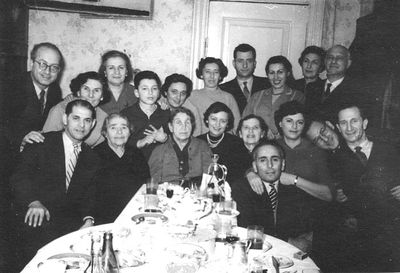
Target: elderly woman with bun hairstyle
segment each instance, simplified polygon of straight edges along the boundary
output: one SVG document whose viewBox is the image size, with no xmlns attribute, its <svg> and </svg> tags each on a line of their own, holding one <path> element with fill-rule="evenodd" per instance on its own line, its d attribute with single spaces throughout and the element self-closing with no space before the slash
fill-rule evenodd
<svg viewBox="0 0 400 273">
<path fill-rule="evenodd" d="M 224 91 L 219 88 L 219 83 L 227 76 L 228 72 L 227 68 L 220 59 L 211 57 L 201 58 L 195 75 L 204 82 L 204 86 L 202 89 L 194 90 L 193 91 L 188 101 L 195 105 L 201 116 L 203 116 L 208 107 L 213 103 L 218 101 L 227 105 L 232 111 L 235 120 L 233 130 L 236 130 L 240 118 L 240 114 L 238 106 L 233 96 L 227 92 Z M 201 134 L 205 134 L 208 130 L 204 124 L 201 124 Z"/>
</svg>

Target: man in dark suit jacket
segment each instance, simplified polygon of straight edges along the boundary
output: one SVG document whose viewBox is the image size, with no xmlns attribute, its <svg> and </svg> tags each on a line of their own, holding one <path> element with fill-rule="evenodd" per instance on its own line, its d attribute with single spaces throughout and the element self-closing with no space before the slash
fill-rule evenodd
<svg viewBox="0 0 400 273">
<path fill-rule="evenodd" d="M 316 93 L 315 99 L 320 102 L 319 103 L 316 108 L 319 114 L 321 114 L 323 119 L 328 120 L 333 124 L 336 123 L 337 113 L 340 107 L 351 101 L 357 100 L 363 104 L 370 103 L 368 93 L 362 93 L 363 90 L 360 90 L 359 84 L 356 80 L 346 76 L 346 73 L 352 63 L 350 53 L 344 46 L 339 45 L 335 45 L 328 50 L 325 59 L 325 63 L 327 78 L 321 91 Z"/>
<path fill-rule="evenodd" d="M 257 145 L 253 151 L 253 168 L 263 181 L 264 191 L 262 196 L 254 192 L 247 181 L 239 181 L 232 184 L 232 195 L 237 204 L 238 209 L 240 213 L 238 217 L 238 225 L 244 227 L 251 225 L 259 225 L 263 226 L 266 233 L 284 240 L 289 241 L 297 240 L 297 244 L 302 240 L 307 240 L 303 235 L 309 232 L 303 222 L 301 207 L 297 205 L 302 199 L 307 198 L 305 192 L 300 190 L 300 182 L 297 178 L 291 181 L 283 177 L 283 171 L 285 163 L 283 150 L 276 142 L 270 141 L 264 141 Z M 308 183 L 304 181 L 302 183 Z"/>
<path fill-rule="evenodd" d="M 8 114 L 9 139 L 14 151 L 17 151 L 27 143 L 39 142 L 43 142 L 43 136 L 40 132 L 47 117 L 49 110 L 62 99 L 61 90 L 57 81 L 61 73 L 64 66 L 63 56 L 60 51 L 54 44 L 48 43 L 42 43 L 34 46 L 31 52 L 31 71 L 21 75 L 21 81 L 25 83 L 21 89 L 12 90 L 8 94 L 7 104 Z"/>
<path fill-rule="evenodd" d="M 233 95 L 238 105 L 241 114 L 242 113 L 251 95 L 258 91 L 266 89 L 270 87 L 270 84 L 267 78 L 254 76 L 253 74 L 256 67 L 256 53 L 255 48 L 248 44 L 239 44 L 234 50 L 233 55 L 233 59 L 232 64 L 236 71 L 237 76 L 232 80 L 221 85 L 220 86 L 221 89 Z"/>
<path fill-rule="evenodd" d="M 15 198 L 15 207 L 18 221 L 17 225 L 19 233 L 21 246 L 20 253 L 24 262 L 28 261 L 41 246 L 62 235 L 80 228 L 93 225 L 94 220 L 89 214 L 94 202 L 94 185 L 92 181 L 96 171 L 99 160 L 96 155 L 83 141 L 95 124 L 95 110 L 88 101 L 76 100 L 69 103 L 66 108 L 66 112 L 63 118 L 65 132 L 53 132 L 45 134 L 45 142 L 28 145 L 22 153 L 22 159 L 11 179 L 12 186 Z"/>
<path fill-rule="evenodd" d="M 333 228 L 334 232 L 330 235 L 328 247 L 324 252 L 327 257 L 323 260 L 329 264 L 324 268 L 328 271 L 400 271 L 400 240 L 397 233 L 400 227 L 400 171 L 399 166 L 400 158 L 393 146 L 377 141 L 371 141 L 365 133 L 368 123 L 362 108 L 357 103 L 348 103 L 339 109 L 337 127 L 346 142 L 332 155 L 336 169 L 332 173 L 341 184 L 338 189 L 336 199 L 338 203 L 337 214 L 331 217 L 337 217 Z"/>
</svg>

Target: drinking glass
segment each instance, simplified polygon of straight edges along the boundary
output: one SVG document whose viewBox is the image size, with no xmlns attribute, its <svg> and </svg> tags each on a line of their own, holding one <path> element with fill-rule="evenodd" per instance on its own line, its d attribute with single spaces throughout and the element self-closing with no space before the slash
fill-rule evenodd
<svg viewBox="0 0 400 273">
<path fill-rule="evenodd" d="M 146 194 L 155 194 L 155 195 L 157 194 L 158 184 L 153 178 L 150 178 L 146 179 Z"/>
<path fill-rule="evenodd" d="M 250 248 L 251 249 L 261 249 L 263 248 L 264 236 L 264 227 L 262 226 L 256 225 L 252 225 L 247 227 L 247 239 L 251 245 Z"/>
</svg>

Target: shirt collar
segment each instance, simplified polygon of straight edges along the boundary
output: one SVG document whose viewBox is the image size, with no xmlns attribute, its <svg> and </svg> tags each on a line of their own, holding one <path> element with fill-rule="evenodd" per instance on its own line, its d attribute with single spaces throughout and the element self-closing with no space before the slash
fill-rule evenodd
<svg viewBox="0 0 400 273">
<path fill-rule="evenodd" d="M 41 89 L 32 79 L 33 85 L 35 89 L 36 94 L 38 97 L 39 99 L 41 91 L 44 90 L 47 95 L 47 93 L 49 87 L 44 88 L 46 89 Z"/>
<path fill-rule="evenodd" d="M 327 87 L 328 82 L 329 83 L 331 84 L 331 86 L 330 90 L 333 91 L 337 86 L 343 82 L 344 78 L 343 76 L 342 78 L 335 81 L 331 82 L 327 79 L 325 85 L 325 91 Z"/>
<path fill-rule="evenodd" d="M 365 140 L 357 145 L 354 145 L 348 144 L 349 148 L 354 152 L 355 152 L 355 148 L 357 147 L 361 147 L 361 152 L 362 150 L 365 154 L 365 152 L 371 149 L 373 142 L 368 140 L 368 138 L 365 139 Z"/>
<path fill-rule="evenodd" d="M 273 185 L 276 191 L 278 191 L 279 180 L 276 181 L 272 183 L 270 183 L 263 181 L 263 182 L 267 190 L 267 193 L 269 193 L 272 187 L 271 188 L 271 184 Z"/>
<path fill-rule="evenodd" d="M 74 149 L 74 144 L 72 140 L 68 136 L 64 131 L 62 135 L 63 139 L 63 142 L 65 151 L 72 152 Z M 78 144 L 78 150 L 80 153 L 81 149 L 81 142 L 80 142 L 76 144 Z"/>
<path fill-rule="evenodd" d="M 244 84 L 242 83 L 247 82 L 247 84 L 246 84 L 248 89 L 251 90 L 252 85 L 253 83 L 253 79 L 254 79 L 252 75 L 250 78 L 245 80 L 241 80 L 237 79 L 238 83 L 242 89 L 244 88 Z"/>
</svg>

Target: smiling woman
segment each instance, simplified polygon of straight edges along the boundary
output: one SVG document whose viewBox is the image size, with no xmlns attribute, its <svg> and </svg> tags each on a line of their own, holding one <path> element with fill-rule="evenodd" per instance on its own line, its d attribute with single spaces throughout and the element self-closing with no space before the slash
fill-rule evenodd
<svg viewBox="0 0 400 273">
<path fill-rule="evenodd" d="M 80 74 L 71 81 L 70 88 L 72 94 L 68 95 L 65 99 L 51 109 L 42 130 L 43 132 L 60 131 L 64 129 L 64 126 L 62 122 L 62 118 L 67 104 L 71 101 L 79 98 L 88 101 L 96 109 L 96 123 L 93 129 L 84 141 L 90 146 L 93 147 L 104 141 L 104 137 L 101 134 L 101 127 L 107 115 L 99 106 L 103 101 L 103 98 L 107 92 L 107 90 L 103 90 L 103 84 L 102 77 L 97 72 L 91 71 Z"/>
<path fill-rule="evenodd" d="M 227 68 L 219 58 L 207 57 L 200 60 L 198 68 L 196 70 L 196 74 L 198 78 L 203 80 L 205 88 L 197 90 L 193 90 L 191 97 L 186 100 L 195 106 L 201 116 L 205 114 L 206 109 L 213 103 L 218 101 L 227 105 L 232 111 L 234 118 L 234 122 L 233 129 L 235 130 L 240 119 L 240 113 L 236 101 L 232 95 L 220 89 L 218 85 L 226 76 L 228 72 Z M 203 134 L 207 132 L 207 128 L 202 124 L 198 124 L 201 128 L 200 133 Z"/>
<path fill-rule="evenodd" d="M 209 130 L 208 133 L 198 136 L 198 138 L 206 141 L 211 149 L 213 154 L 219 154 L 219 162 L 227 167 L 228 171 L 227 180 L 230 184 L 236 177 L 242 177 L 244 173 L 250 166 L 250 164 L 244 164 L 244 162 L 250 162 L 248 153 L 243 144 L 241 139 L 227 132 L 233 128 L 234 118 L 232 112 L 226 105 L 220 102 L 215 102 L 207 109 L 204 115 L 204 123 Z M 235 146 L 235 150 L 231 148 Z"/>
<path fill-rule="evenodd" d="M 243 116 L 254 114 L 262 117 L 268 126 L 269 129 L 268 134 L 268 139 L 276 139 L 280 137 L 278 130 L 274 122 L 274 114 L 280 105 L 288 101 L 298 101 L 304 104 L 305 100 L 304 94 L 299 91 L 291 88 L 289 85 L 293 80 L 292 71 L 292 67 L 289 61 L 283 56 L 274 56 L 269 59 L 266 65 L 265 70 L 272 87 L 256 93 L 252 96 L 243 112 Z"/>
</svg>

